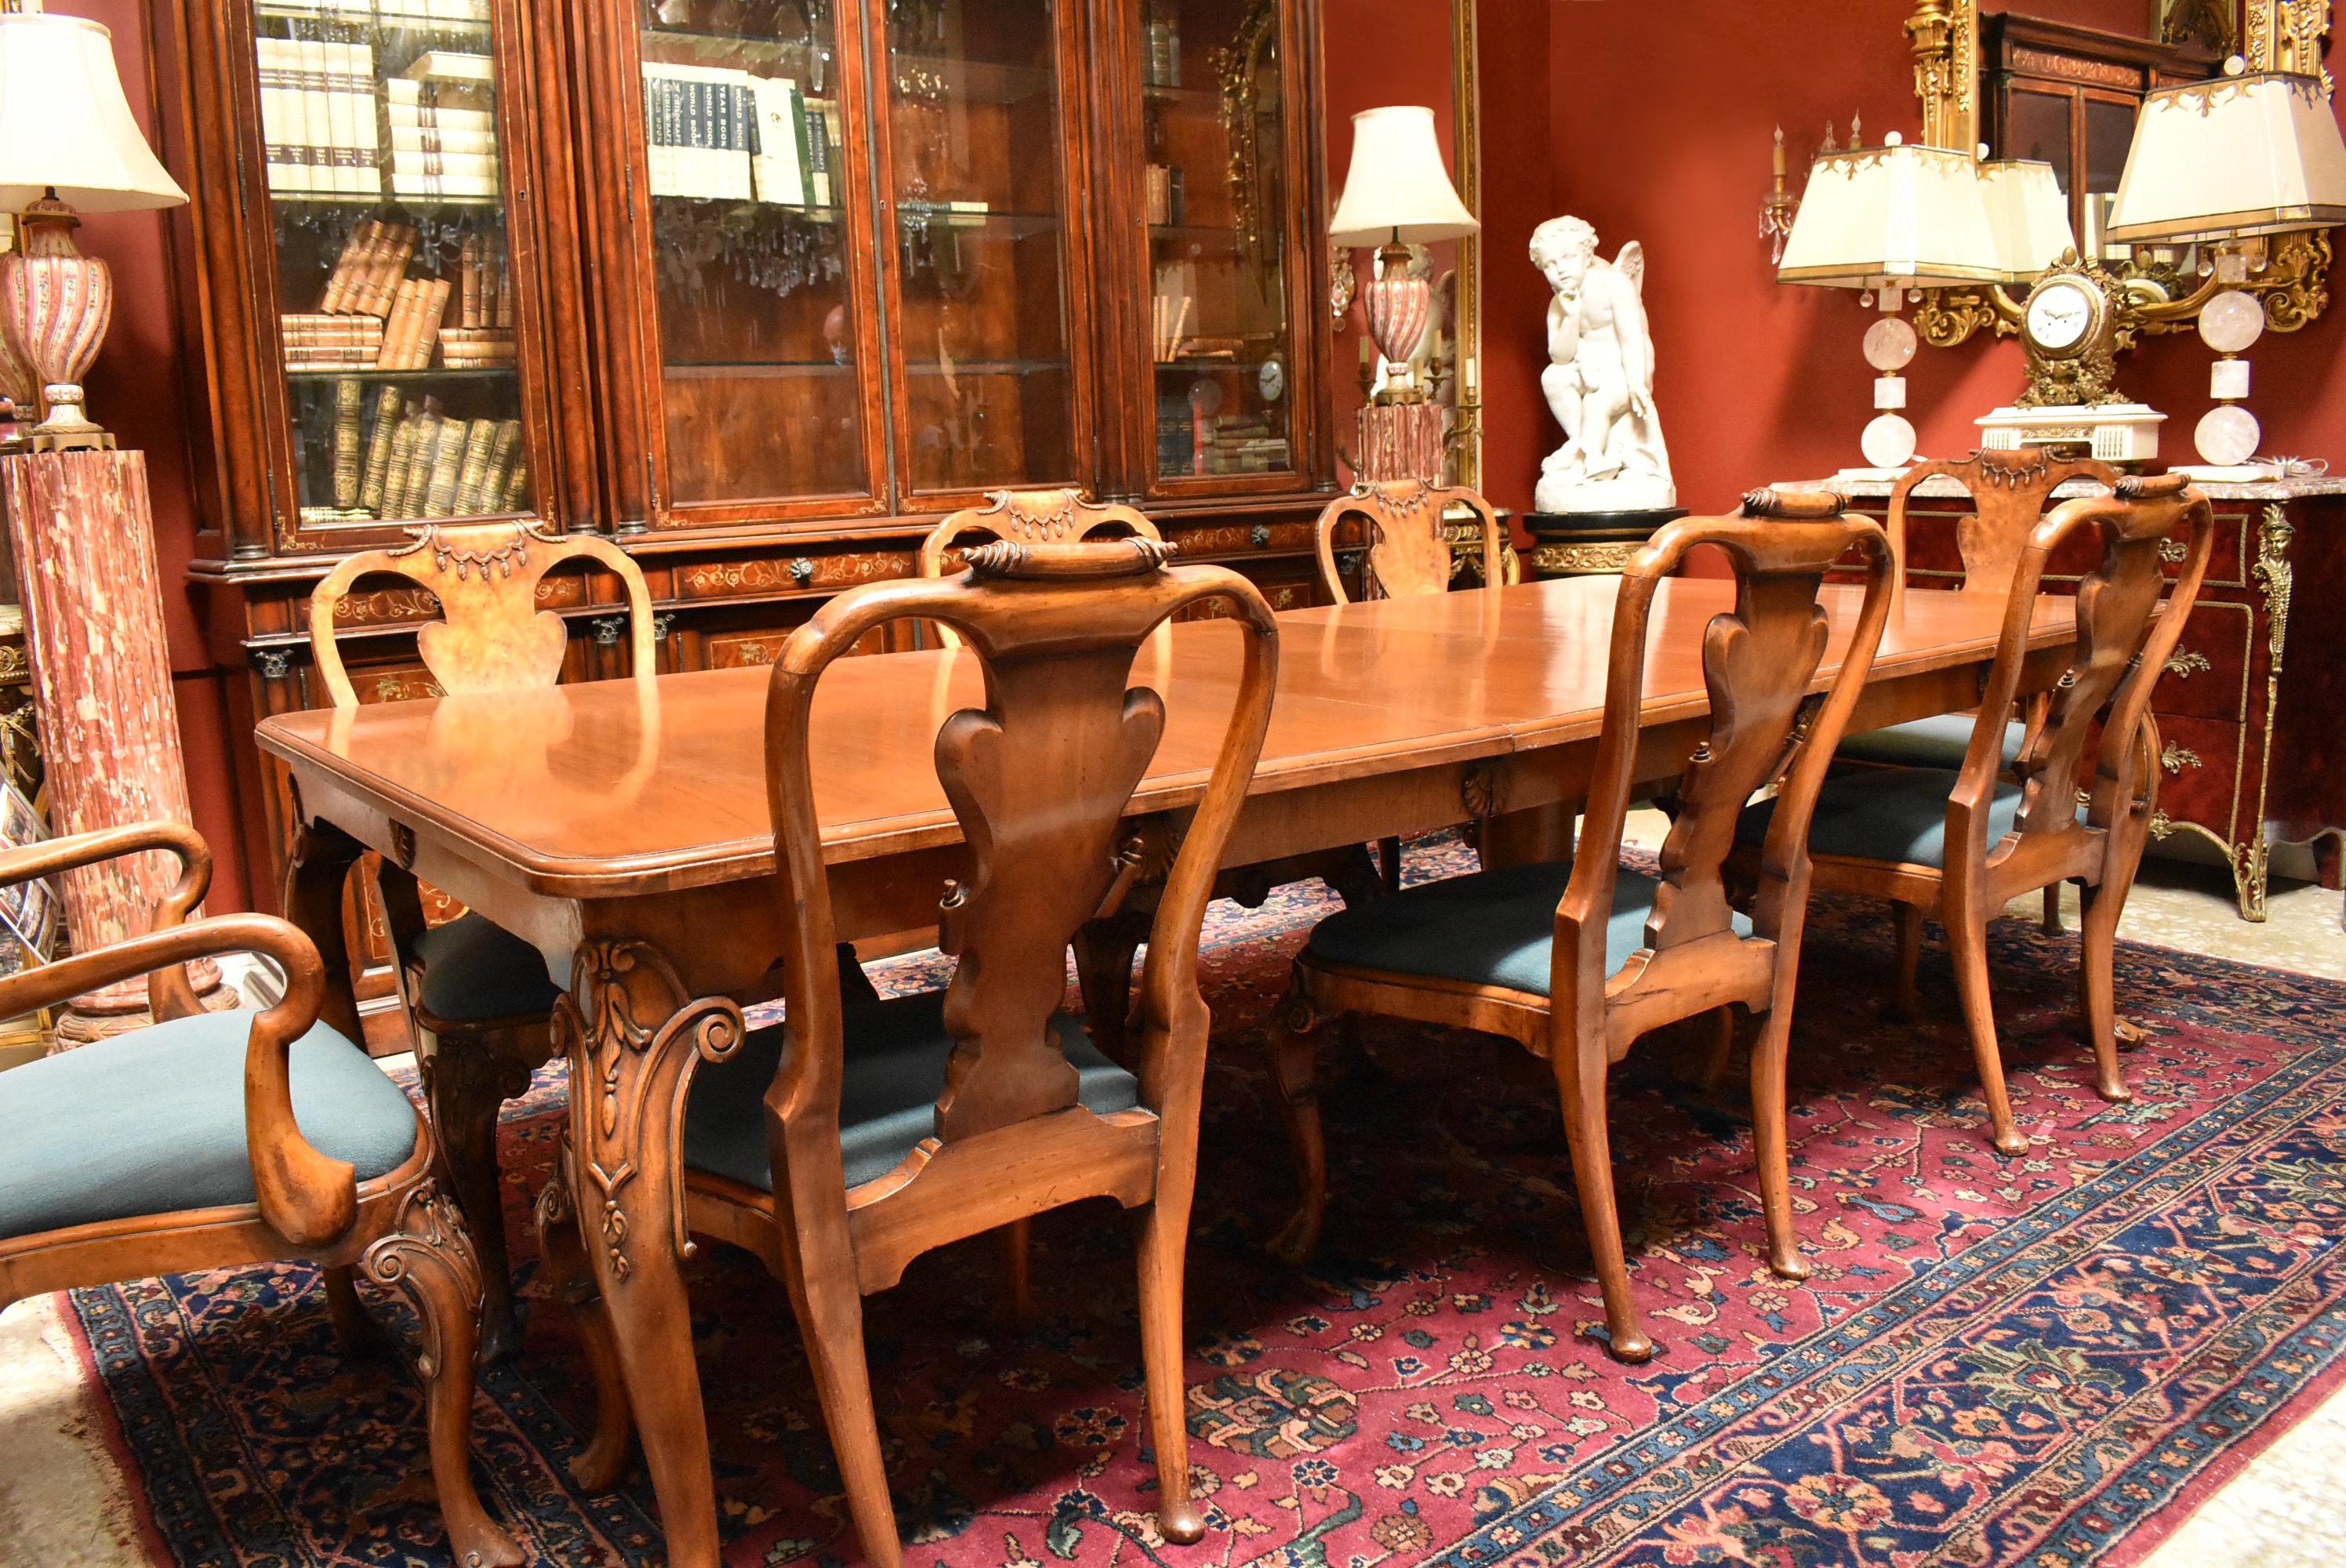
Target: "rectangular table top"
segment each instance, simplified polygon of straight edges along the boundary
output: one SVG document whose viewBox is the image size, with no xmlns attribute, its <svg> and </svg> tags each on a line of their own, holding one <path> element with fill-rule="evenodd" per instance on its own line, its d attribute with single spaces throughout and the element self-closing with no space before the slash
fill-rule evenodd
<svg viewBox="0 0 2346 1568">
<path fill-rule="evenodd" d="M 553 897 L 589 897 L 730 881 L 772 870 L 761 730 L 768 670 L 745 667 L 274 715 L 259 725 L 259 743 L 295 769 Z M 1616 579 L 1576 578 L 1281 614 L 1279 680 L 1254 794 L 1587 739 L 1600 728 Z M 935 775 L 931 748 L 945 716 L 984 701 L 977 657 L 964 649 L 845 657 L 830 667 L 817 694 L 812 774 L 826 857 L 835 862 L 956 841 L 959 834 Z M 1239 657 L 1237 627 L 1209 620 L 1173 626 L 1144 646 L 1132 678 L 1161 692 L 1168 713 L 1164 740 L 1135 799 L 1135 810 L 1176 809 L 1198 798 L 1231 708 Z M 1683 577 L 1660 584 L 1649 636 L 1643 721 L 1654 725 L 1698 715 L 1708 708 L 1699 659 L 1704 627 L 1733 601 L 1730 582 Z M 1996 645 L 2002 596 L 1915 589 L 1890 621 L 1876 664 L 1876 680 L 1981 661 Z M 1842 658 L 1862 590 L 1831 585 L 1822 592 L 1833 635 L 1815 684 L 1822 690 Z M 2035 606 L 2034 646 L 2059 645 L 2075 636 L 2072 600 L 2047 596 Z"/>
</svg>

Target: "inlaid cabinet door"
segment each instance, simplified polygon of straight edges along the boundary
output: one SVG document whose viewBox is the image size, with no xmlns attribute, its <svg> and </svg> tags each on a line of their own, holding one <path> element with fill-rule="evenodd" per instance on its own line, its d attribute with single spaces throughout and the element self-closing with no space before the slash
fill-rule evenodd
<svg viewBox="0 0 2346 1568">
<path fill-rule="evenodd" d="M 542 125 L 528 106 L 545 101 L 530 62 L 534 25 L 521 0 L 442 0 L 433 5 L 353 6 L 342 0 L 254 0 L 224 17 L 226 72 L 252 200 L 243 202 L 259 377 L 258 461 L 276 476 L 265 488 L 278 547 L 344 549 L 392 540 L 419 521 L 513 514 L 567 519 L 546 385 L 554 348 L 541 289 Z M 566 182 L 556 179 L 551 194 L 566 209 Z"/>
</svg>

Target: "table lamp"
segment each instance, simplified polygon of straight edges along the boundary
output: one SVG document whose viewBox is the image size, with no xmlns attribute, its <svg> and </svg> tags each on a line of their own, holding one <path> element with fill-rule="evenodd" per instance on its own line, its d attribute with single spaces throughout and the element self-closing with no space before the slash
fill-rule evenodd
<svg viewBox="0 0 2346 1568">
<path fill-rule="evenodd" d="M 1331 241 L 1341 246 L 1376 246 L 1377 275 L 1366 290 L 1370 328 L 1379 351 L 1391 364 L 1406 364 L 1415 353 L 1431 311 L 1432 282 L 1408 276 L 1409 245 L 1477 233 L 1480 224 L 1461 201 L 1444 167 L 1430 107 L 1392 106 L 1355 113 L 1351 162 L 1331 228 Z M 1414 383 L 1393 392 L 1394 401 L 1423 402 L 1428 390 Z"/>
<path fill-rule="evenodd" d="M 2027 283 L 2077 247 L 2068 217 L 2068 202 L 2052 164 L 2044 161 L 2014 159 L 1981 162 L 1978 168 L 1981 192 L 1999 258 L 2001 280 L 2010 284 Z"/>
<path fill-rule="evenodd" d="M 44 418 L 31 433 L 36 449 L 110 446 L 112 438 L 86 417 L 81 382 L 106 333 L 114 302 L 111 273 L 103 260 L 80 255 L 71 237 L 81 211 L 147 210 L 183 204 L 187 196 L 152 154 L 133 117 L 118 78 L 107 28 L 84 18 L 40 13 L 37 0 L 21 0 L 31 8 L 0 14 L 0 209 L 18 213 L 16 249 L 0 257 L 0 380 L 22 405 L 37 396 Z"/>
<path fill-rule="evenodd" d="M 1907 404 L 1902 370 L 1916 351 L 1915 332 L 1899 313 L 1907 291 L 1924 288 L 1996 281 L 2004 278 L 2004 260 L 1988 212 L 1976 158 L 1971 152 L 1903 144 L 1893 132 L 1884 146 L 1821 153 L 1815 160 L 1776 275 L 1780 282 L 1859 289 L 1873 295 L 1884 313 L 1865 333 L 1865 355 L 1880 374 L 1873 397 L 1878 414 L 1862 433 L 1861 444 L 1870 470 L 1843 470 L 1842 477 L 1892 476 L 1912 463 L 1917 446 L 1914 429 L 1900 412 Z"/>
<path fill-rule="evenodd" d="M 2211 394 L 2218 403 L 2198 422 L 2194 441 L 2204 463 L 2178 469 L 2202 480 L 2251 480 L 2273 476 L 2273 465 L 2250 462 L 2262 437 L 2259 423 L 2243 404 L 2249 389 L 2249 361 L 2238 357 L 2260 336 L 2267 323 L 2262 305 L 2244 290 L 2251 258 L 2246 242 L 2268 235 L 2346 224 L 2346 143 L 2319 77 L 2283 72 L 2249 73 L 2235 56 L 2220 78 L 2155 90 L 2144 99 L 2107 229 L 2112 241 L 2157 244 L 2216 242 L 2215 274 L 2222 289 L 2202 307 L 2198 323 L 2202 337 L 2220 356 L 2211 367 Z"/>
</svg>

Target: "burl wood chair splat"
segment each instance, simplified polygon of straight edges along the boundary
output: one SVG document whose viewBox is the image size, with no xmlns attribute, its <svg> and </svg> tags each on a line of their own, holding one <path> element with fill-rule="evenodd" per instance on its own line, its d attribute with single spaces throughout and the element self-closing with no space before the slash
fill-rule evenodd
<svg viewBox="0 0 2346 1568">
<path fill-rule="evenodd" d="M 1338 604 L 1352 601 L 1337 560 L 1336 535 L 1345 522 L 1356 522 L 1362 529 L 1362 596 L 1399 598 L 1448 590 L 1453 573 L 1453 552 L 1445 530 L 1445 514 L 1454 504 L 1467 508 L 1480 524 L 1482 587 L 1493 590 L 1504 585 L 1504 535 L 1492 507 L 1471 488 L 1434 486 L 1415 479 L 1362 484 L 1322 510 L 1315 528 L 1315 546 L 1323 590 Z"/>
</svg>

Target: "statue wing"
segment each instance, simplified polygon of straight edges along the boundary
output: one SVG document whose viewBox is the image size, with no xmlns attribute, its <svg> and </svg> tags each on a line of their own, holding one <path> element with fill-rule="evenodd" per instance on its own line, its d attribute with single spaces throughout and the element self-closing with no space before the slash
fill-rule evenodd
<svg viewBox="0 0 2346 1568">
<path fill-rule="evenodd" d="M 1646 258 L 1641 242 L 1633 239 L 1625 243 L 1618 254 L 1615 263 L 1617 270 L 1627 278 L 1641 296 L 1646 275 Z"/>
</svg>

